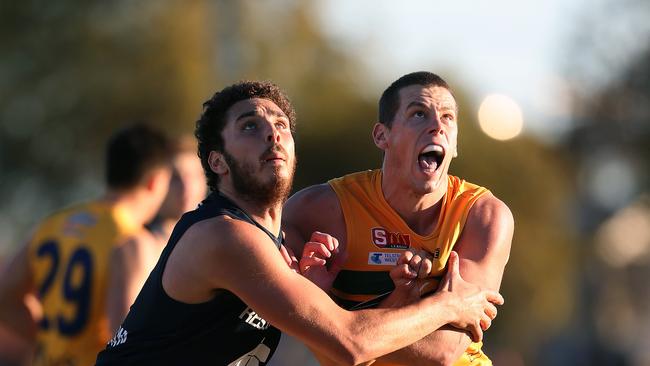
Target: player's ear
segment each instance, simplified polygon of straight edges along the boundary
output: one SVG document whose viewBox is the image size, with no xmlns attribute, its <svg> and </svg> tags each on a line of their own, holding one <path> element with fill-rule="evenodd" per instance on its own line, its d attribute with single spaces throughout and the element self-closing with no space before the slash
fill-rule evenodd
<svg viewBox="0 0 650 366">
<path fill-rule="evenodd" d="M 151 172 L 147 174 L 145 178 L 144 185 L 148 191 L 152 191 L 154 188 L 156 181 L 156 176 L 155 172 Z"/>
<path fill-rule="evenodd" d="M 165 168 L 161 167 L 155 169 L 147 174 L 145 178 L 144 184 L 147 190 L 152 191 L 156 190 L 160 187 L 167 186 L 168 189 L 171 173 L 171 168 Z"/>
<path fill-rule="evenodd" d="M 387 126 L 382 123 L 375 123 L 372 133 L 373 140 L 376 146 L 382 150 L 385 150 L 387 147 L 387 141 L 390 130 Z"/>
<path fill-rule="evenodd" d="M 222 153 L 212 150 L 209 154 L 208 158 L 208 162 L 212 171 L 215 173 L 220 175 L 225 174 L 229 171 L 229 168 Z"/>
</svg>

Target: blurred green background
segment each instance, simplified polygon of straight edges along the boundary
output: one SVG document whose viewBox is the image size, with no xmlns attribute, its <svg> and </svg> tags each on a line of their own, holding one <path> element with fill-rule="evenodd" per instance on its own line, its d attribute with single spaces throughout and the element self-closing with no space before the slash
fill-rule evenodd
<svg viewBox="0 0 650 366">
<path fill-rule="evenodd" d="M 60 0 L 53 2 L 23 0 L 0 3 L 0 265 L 19 247 L 33 225 L 57 208 L 101 193 L 103 144 L 114 129 L 136 120 L 151 121 L 172 134 L 192 132 L 203 101 L 226 85 L 241 79 L 269 79 L 286 89 L 298 112 L 298 167 L 295 190 L 353 171 L 380 167 L 381 156 L 369 137 L 380 93 L 393 80 L 406 73 L 423 69 L 441 74 L 452 85 L 460 106 L 459 158 L 452 163 L 451 173 L 489 188 L 512 209 L 516 223 L 513 247 L 501 289 L 507 301 L 486 337 L 485 349 L 497 365 L 650 365 L 650 104 L 650 3 L 646 0 L 580 2 L 563 20 L 570 23 L 553 46 L 555 74 L 549 82 L 547 110 L 523 107 L 524 132 L 505 142 L 488 137 L 479 126 L 477 112 L 490 84 L 477 84 L 465 69 L 490 62 L 462 52 L 463 37 L 453 32 L 436 37 L 407 28 L 408 39 L 382 38 L 383 27 L 355 34 L 355 27 L 412 21 L 434 29 L 445 16 L 459 27 L 467 27 L 485 10 L 472 3 L 450 13 L 443 2 L 360 2 L 342 18 L 335 16 L 342 2 L 282 0 L 252 1 L 165 0 L 104 2 Z M 503 67 L 521 85 L 528 83 L 527 50 L 536 48 L 535 40 L 523 38 L 508 52 L 522 53 Z M 274 365 L 299 365 L 314 362 L 290 342 L 279 351 Z M 479 28 L 468 34 L 496 55 L 503 51 L 500 38 Z M 505 16 L 494 21 L 516 33 L 520 20 L 505 1 L 494 3 Z M 444 61 L 406 52 L 410 40 L 432 53 L 449 53 Z M 0 358 L 8 364 L 19 357 L 13 343 L 0 344 Z M 513 89 L 509 96 L 514 100 L 536 99 Z M 331 30 L 334 19 L 344 25 Z M 449 43 L 449 50 L 432 46 Z M 426 5 L 427 17 L 418 9 Z"/>
</svg>

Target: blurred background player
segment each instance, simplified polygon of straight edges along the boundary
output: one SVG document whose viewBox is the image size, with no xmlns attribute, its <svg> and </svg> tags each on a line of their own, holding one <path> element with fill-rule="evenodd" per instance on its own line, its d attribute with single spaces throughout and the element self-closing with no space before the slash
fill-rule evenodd
<svg viewBox="0 0 650 366">
<path fill-rule="evenodd" d="M 205 198 L 207 191 L 205 177 L 201 163 L 196 153 L 197 147 L 194 137 L 184 136 L 171 142 L 173 154 L 172 161 L 172 173 L 168 192 L 155 218 L 145 227 L 149 230 L 141 230 L 139 234 L 132 237 L 113 252 L 110 294 L 109 298 L 108 311 L 111 329 L 117 329 L 133 303 L 149 274 L 157 262 L 162 251 L 168 240 L 175 225 L 184 213 L 193 210 Z"/>
<path fill-rule="evenodd" d="M 172 142 L 174 154 L 172 162 L 172 176 L 170 182 L 169 191 L 158 213 L 151 223 L 145 226 L 165 245 L 175 225 L 183 214 L 196 208 L 199 203 L 206 197 L 207 192 L 207 188 L 202 166 L 197 154 L 197 145 L 195 139 L 190 136 L 184 136 Z"/>
<path fill-rule="evenodd" d="M 106 153 L 106 193 L 98 199 L 66 208 L 46 218 L 34 231 L 27 243 L 12 260 L 0 278 L 0 322 L 15 333 L 27 338 L 35 334 L 37 344 L 34 365 L 88 365 L 93 363 L 97 352 L 105 346 L 113 330 L 109 328 L 106 307 L 114 264 L 119 258 L 112 254 L 113 250 L 144 230 L 144 224 L 153 218 L 167 192 L 171 175 L 169 143 L 163 134 L 143 124 L 136 124 L 115 133 L 108 142 Z M 40 316 L 33 317 L 24 300 L 34 293 L 42 309 Z"/>
</svg>

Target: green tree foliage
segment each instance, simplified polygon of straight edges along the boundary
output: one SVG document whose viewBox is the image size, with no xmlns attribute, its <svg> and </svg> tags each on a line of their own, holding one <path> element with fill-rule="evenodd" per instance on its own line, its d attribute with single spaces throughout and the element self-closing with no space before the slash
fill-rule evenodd
<svg viewBox="0 0 650 366">
<path fill-rule="evenodd" d="M 107 137 L 119 126 L 138 120 L 148 121 L 172 132 L 191 132 L 203 99 L 212 86 L 211 53 L 204 1 L 167 1 L 133 2 L 129 1 L 91 2 L 62 0 L 55 2 L 30 1 L 2 2 L 0 14 L 0 88 L 0 167 L 2 174 L 0 185 L 0 228 L 4 233 L 3 238 L 11 240 L 11 230 L 18 224 L 20 234 L 25 234 L 25 229 L 54 208 L 101 191 L 103 147 Z"/>
<path fill-rule="evenodd" d="M 620 359 L 619 363 L 648 364 L 649 357 L 643 346 L 648 337 L 648 306 L 647 275 L 650 264 L 646 250 L 615 265 L 616 261 L 609 259 L 620 255 L 615 248 L 624 248 L 640 242 L 644 245 L 644 227 L 639 227 L 635 219 L 648 214 L 647 196 L 650 191 L 650 25 L 650 3 L 642 0 L 609 1 L 603 0 L 578 25 L 572 50 L 576 57 L 571 57 L 566 69 L 575 94 L 572 101 L 575 128 L 567 140 L 566 151 L 574 156 L 578 174 L 573 176 L 576 183 L 576 197 L 583 245 L 581 249 L 583 279 L 580 284 L 582 295 L 581 310 L 573 327 L 575 333 L 581 334 L 582 347 L 592 359 L 592 364 L 613 364 L 612 359 Z M 608 193 L 626 192 L 621 198 L 610 202 L 607 194 L 593 194 L 589 189 L 596 186 Z M 617 166 L 626 166 L 624 170 L 602 170 L 605 160 L 613 155 Z"/>
<path fill-rule="evenodd" d="M 352 58 L 330 44 L 319 28 L 309 3 L 294 1 L 264 2 L 249 1 L 232 2 L 222 1 L 216 10 L 228 10 L 217 19 L 227 24 L 228 29 L 220 28 L 226 35 L 220 34 L 218 67 L 221 84 L 227 84 L 242 79 L 270 79 L 287 91 L 298 112 L 298 171 L 294 188 L 299 189 L 351 171 L 379 167 L 380 155 L 375 149 L 370 138 L 370 129 L 376 118 L 376 102 L 363 98 L 367 87 L 364 82 L 369 77 Z M 382 91 L 377 91 L 377 99 Z"/>
</svg>

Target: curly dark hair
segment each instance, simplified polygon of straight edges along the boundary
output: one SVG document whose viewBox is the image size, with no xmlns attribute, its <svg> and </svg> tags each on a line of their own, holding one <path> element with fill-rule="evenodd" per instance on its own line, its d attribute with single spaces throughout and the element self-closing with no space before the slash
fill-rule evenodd
<svg viewBox="0 0 650 366">
<path fill-rule="evenodd" d="M 400 106 L 399 91 L 403 88 L 413 85 L 432 86 L 438 86 L 446 89 L 453 95 L 453 93 L 447 82 L 437 75 L 433 73 L 424 71 L 420 71 L 407 74 L 394 81 L 383 93 L 379 101 L 379 122 L 390 128 L 396 113 Z"/>
<path fill-rule="evenodd" d="M 215 93 L 210 99 L 203 104 L 203 111 L 199 119 L 196 123 L 195 135 L 198 141 L 198 154 L 206 176 L 208 185 L 211 191 L 218 191 L 219 176 L 210 169 L 208 158 L 211 151 L 223 152 L 224 144 L 222 133 L 226 123 L 226 115 L 229 109 L 236 103 L 243 100 L 255 98 L 268 99 L 277 105 L 289 119 L 291 132 L 295 134 L 295 127 L 296 113 L 290 101 L 283 91 L 275 84 L 265 81 L 241 81 Z"/>
</svg>

